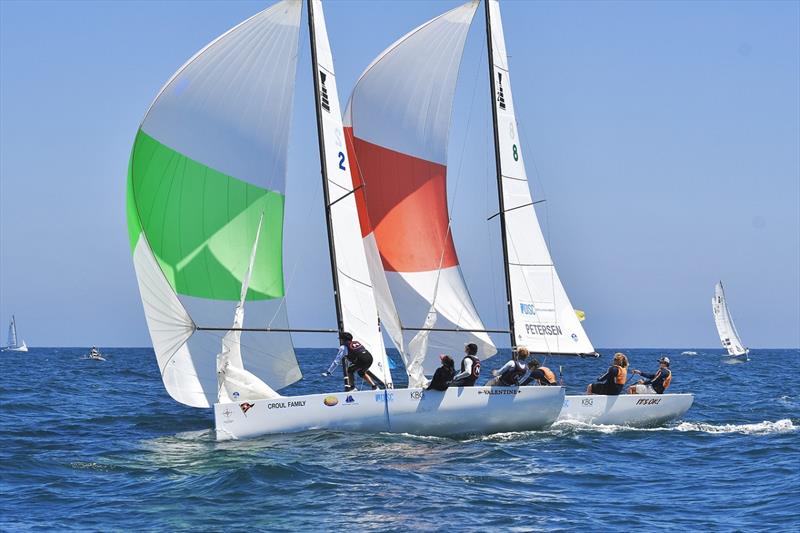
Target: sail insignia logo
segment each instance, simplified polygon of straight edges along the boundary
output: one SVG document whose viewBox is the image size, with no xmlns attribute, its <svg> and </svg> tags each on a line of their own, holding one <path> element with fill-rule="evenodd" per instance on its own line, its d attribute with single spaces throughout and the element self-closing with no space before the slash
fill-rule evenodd
<svg viewBox="0 0 800 533">
<path fill-rule="evenodd" d="M 530 304 L 522 303 L 520 303 L 520 309 L 522 313 L 523 314 L 530 315 L 534 315 L 536 314 L 534 305 Z"/>
<path fill-rule="evenodd" d="M 498 104 L 500 108 L 505 110 L 506 108 L 505 100 L 504 95 L 502 83 L 502 73 L 498 72 L 498 91 L 497 96 Z"/>
<path fill-rule="evenodd" d="M 321 107 L 325 110 L 330 112 L 330 102 L 326 85 L 325 84 L 327 76 L 324 72 L 320 70 L 320 91 Z"/>
</svg>

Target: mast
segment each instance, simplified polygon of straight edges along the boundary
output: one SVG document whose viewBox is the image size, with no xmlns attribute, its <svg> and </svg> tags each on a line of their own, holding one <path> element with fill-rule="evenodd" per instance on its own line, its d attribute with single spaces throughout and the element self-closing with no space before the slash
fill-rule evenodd
<svg viewBox="0 0 800 533">
<path fill-rule="evenodd" d="M 316 40 L 314 25 L 314 14 L 312 0 L 307 0 L 309 33 L 311 53 L 312 75 L 314 82 L 315 105 L 320 163 L 324 201 L 329 253 L 338 331 L 344 331 L 343 315 L 341 306 L 334 239 L 333 232 L 327 170 L 325 162 L 326 155 L 324 139 L 320 89 L 319 84 L 319 69 L 317 57 Z"/>
<path fill-rule="evenodd" d="M 308 19 L 311 56 L 312 75 L 314 82 L 315 108 L 318 138 L 319 155 L 328 242 L 329 254 L 338 332 L 344 332 L 343 310 L 342 310 L 333 230 L 327 168 L 325 161 L 326 156 L 323 123 L 320 83 L 320 72 L 318 64 L 314 18 L 313 0 L 307 0 Z M 348 385 L 355 385 L 348 382 L 347 364 L 342 364 L 343 379 L 346 391 Z"/>
<path fill-rule="evenodd" d="M 493 134 L 495 153 L 500 226 L 501 235 L 507 304 L 510 337 L 512 350 L 516 345 L 514 316 L 511 292 L 511 280 L 509 268 L 509 259 L 506 226 L 506 219 L 502 178 L 501 156 L 499 140 L 499 133 L 496 103 L 495 71 L 494 66 L 490 10 L 489 0 L 484 0 L 488 58 L 488 64 L 493 122 Z"/>
</svg>

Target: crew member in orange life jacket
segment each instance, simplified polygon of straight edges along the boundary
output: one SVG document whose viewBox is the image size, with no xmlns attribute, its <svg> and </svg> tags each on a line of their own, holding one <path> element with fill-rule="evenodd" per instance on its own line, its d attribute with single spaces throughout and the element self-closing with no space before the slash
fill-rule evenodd
<svg viewBox="0 0 800 533">
<path fill-rule="evenodd" d="M 357 341 L 353 340 L 353 335 L 347 332 L 342 332 L 339 337 L 340 345 L 336 357 L 329 367 L 327 371 L 322 373 L 323 376 L 329 376 L 336 367 L 345 359 L 346 368 L 345 387 L 345 392 L 356 390 L 355 383 L 355 374 L 356 372 L 375 390 L 380 386 L 385 389 L 385 384 L 371 372 L 369 370 L 373 362 L 373 357 L 367 349 Z"/>
<path fill-rule="evenodd" d="M 534 384 L 542 385 L 546 386 L 558 384 L 555 374 L 548 368 L 541 365 L 537 359 L 534 358 L 528 362 L 528 372 L 520 380 L 520 385 L 523 386 Z"/>
<path fill-rule="evenodd" d="M 480 374 L 480 361 L 476 355 L 478 348 L 475 343 L 470 343 L 465 346 L 465 357 L 461 360 L 460 372 L 454 376 L 450 386 L 455 387 L 474 386 Z"/>
<path fill-rule="evenodd" d="M 628 391 L 631 394 L 663 394 L 670 384 L 672 377 L 671 371 L 669 367 L 670 361 L 668 357 L 664 356 L 659 359 L 660 366 L 657 372 L 653 374 L 642 372 L 636 369 L 632 370 L 632 374 L 638 374 L 648 379 L 646 381 L 640 379 L 637 384 L 630 387 Z"/>
<path fill-rule="evenodd" d="M 628 361 L 626 356 L 622 353 L 615 353 L 612 365 L 604 375 L 598 378 L 598 381 L 587 386 L 586 394 L 613 395 L 618 395 L 622 392 L 627 379 L 627 373 Z"/>
</svg>

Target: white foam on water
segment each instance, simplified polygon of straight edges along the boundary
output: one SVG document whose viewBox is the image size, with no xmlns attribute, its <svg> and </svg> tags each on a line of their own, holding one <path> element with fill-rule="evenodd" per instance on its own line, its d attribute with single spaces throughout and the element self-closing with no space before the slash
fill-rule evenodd
<svg viewBox="0 0 800 533">
<path fill-rule="evenodd" d="M 798 429 L 790 419 L 782 419 L 774 422 L 764 421 L 759 423 L 747 424 L 727 424 L 719 425 L 700 423 L 683 422 L 673 429 L 680 431 L 697 431 L 715 434 L 740 433 L 743 434 L 757 434 L 788 433 L 796 431 Z"/>
<path fill-rule="evenodd" d="M 789 419 L 782 419 L 774 422 L 764 421 L 759 423 L 743 424 L 722 424 L 718 425 L 707 423 L 683 422 L 676 426 L 649 428 L 636 428 L 619 425 L 597 425 L 581 422 L 565 420 L 556 422 L 550 430 L 560 430 L 583 431 L 605 433 L 613 433 L 621 431 L 654 432 L 668 431 L 691 432 L 700 432 L 712 434 L 727 434 L 731 433 L 752 434 L 756 435 L 794 432 L 799 428 Z"/>
</svg>

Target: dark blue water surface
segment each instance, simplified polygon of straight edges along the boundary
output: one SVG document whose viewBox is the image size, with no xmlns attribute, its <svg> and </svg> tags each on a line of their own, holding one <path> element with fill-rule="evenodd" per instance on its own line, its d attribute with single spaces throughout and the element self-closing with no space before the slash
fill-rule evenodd
<svg viewBox="0 0 800 533">
<path fill-rule="evenodd" d="M 662 352 L 673 358 L 673 392 L 695 392 L 696 402 L 683 420 L 658 429 L 644 430 L 559 424 L 548 430 L 457 439 L 385 434 L 370 435 L 318 432 L 218 443 L 213 440 L 211 411 L 179 406 L 163 389 L 151 349 L 106 349 L 107 363 L 84 359 L 85 349 L 33 349 L 26 355 L 1 353 L 0 530 L 184 531 L 311 530 L 485 530 L 492 528 L 523 530 L 616 530 L 676 528 L 728 531 L 797 531 L 800 524 L 800 392 L 797 377 L 799 350 L 754 350 L 749 363 L 732 365 L 721 362 L 721 352 L 697 349 L 698 355 L 680 355 L 681 350 L 627 350 L 633 367 L 653 371 Z M 340 386 L 340 380 L 318 376 L 335 353 L 331 350 L 298 350 L 306 379 L 283 392 L 287 394 L 323 392 Z M 569 392 L 577 392 L 605 369 L 614 350 L 604 350 L 602 360 L 554 359 L 547 362 L 553 369 L 562 363 Z M 507 353 L 486 362 L 485 370 L 503 364 Z"/>
</svg>

